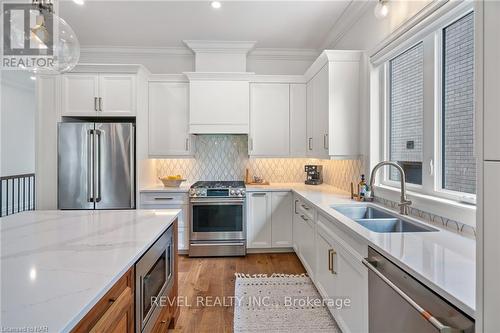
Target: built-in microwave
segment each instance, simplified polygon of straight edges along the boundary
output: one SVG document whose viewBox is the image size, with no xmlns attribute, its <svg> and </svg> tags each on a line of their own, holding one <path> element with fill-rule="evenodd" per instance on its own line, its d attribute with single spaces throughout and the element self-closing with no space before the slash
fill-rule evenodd
<svg viewBox="0 0 500 333">
<path fill-rule="evenodd" d="M 173 224 L 160 237 L 147 251 L 138 261 L 135 266 L 135 292 L 136 332 L 146 333 L 150 332 L 158 318 L 161 311 L 160 302 L 161 297 L 167 297 L 173 285 L 174 279 L 174 245 Z"/>
</svg>

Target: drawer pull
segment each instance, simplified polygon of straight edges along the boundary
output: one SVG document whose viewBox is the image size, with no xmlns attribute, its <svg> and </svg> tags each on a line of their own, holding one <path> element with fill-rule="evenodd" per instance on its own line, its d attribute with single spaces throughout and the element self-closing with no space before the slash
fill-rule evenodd
<svg viewBox="0 0 500 333">
<path fill-rule="evenodd" d="M 310 220 L 303 215 L 301 215 L 301 218 L 305 221 L 307 221 Z"/>
<path fill-rule="evenodd" d="M 164 200 L 174 200 L 174 198 L 170 197 L 156 197 L 153 199 L 159 201 Z"/>
<path fill-rule="evenodd" d="M 301 207 L 306 210 L 308 211 L 310 208 L 307 206 L 303 204 L 302 203 Z"/>
<path fill-rule="evenodd" d="M 330 270 L 332 274 L 336 275 L 337 273 L 335 269 L 334 258 L 335 257 L 337 253 L 334 249 L 330 249 L 329 252 L 329 270 Z"/>
</svg>

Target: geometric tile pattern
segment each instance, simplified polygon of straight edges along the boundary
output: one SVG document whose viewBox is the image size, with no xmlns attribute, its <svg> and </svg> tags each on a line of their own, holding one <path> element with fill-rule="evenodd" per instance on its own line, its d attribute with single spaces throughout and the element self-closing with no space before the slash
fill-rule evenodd
<svg viewBox="0 0 500 333">
<path fill-rule="evenodd" d="M 323 165 L 324 175 L 324 182 L 347 191 L 350 189 L 350 182 L 358 182 L 363 163 L 359 160 L 324 160 L 301 158 L 248 158 L 247 135 L 198 135 L 196 141 L 195 158 L 179 159 L 160 159 L 156 161 L 157 177 L 180 174 L 191 182 L 199 180 L 243 180 L 245 173 L 245 169 L 249 169 L 250 175 L 257 175 L 271 182 L 303 182 L 305 178 L 304 165 L 311 164 L 318 164 Z"/>
</svg>

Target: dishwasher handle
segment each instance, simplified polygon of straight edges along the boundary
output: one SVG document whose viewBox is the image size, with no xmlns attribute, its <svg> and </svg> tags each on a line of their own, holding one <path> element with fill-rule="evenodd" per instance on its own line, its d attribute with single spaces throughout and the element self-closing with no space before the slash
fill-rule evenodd
<svg viewBox="0 0 500 333">
<path fill-rule="evenodd" d="M 410 305 L 419 312 L 421 316 L 434 326 L 440 333 L 459 333 L 464 331 L 459 329 L 458 329 L 447 326 L 442 323 L 429 312 L 424 309 L 409 296 L 403 291 L 399 288 L 391 281 L 376 268 L 377 261 L 366 258 L 363 258 L 362 262 L 365 266 L 375 274 L 392 289 L 400 296 Z"/>
</svg>

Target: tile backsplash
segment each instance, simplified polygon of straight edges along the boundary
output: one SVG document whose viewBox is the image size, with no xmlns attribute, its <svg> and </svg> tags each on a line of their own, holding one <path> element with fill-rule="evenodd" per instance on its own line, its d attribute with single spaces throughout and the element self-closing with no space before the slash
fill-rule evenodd
<svg viewBox="0 0 500 333">
<path fill-rule="evenodd" d="M 324 182 L 349 192 L 351 182 L 358 182 L 363 165 L 360 160 L 322 160 L 302 158 L 248 158 L 247 135 L 197 135 L 196 144 L 195 158 L 179 159 L 162 159 L 156 160 L 157 177 L 174 174 L 180 174 L 190 182 L 201 180 L 233 180 L 244 179 L 245 169 L 249 169 L 250 175 L 257 175 L 271 182 L 303 182 L 305 179 L 304 164 L 323 164 Z"/>
</svg>

